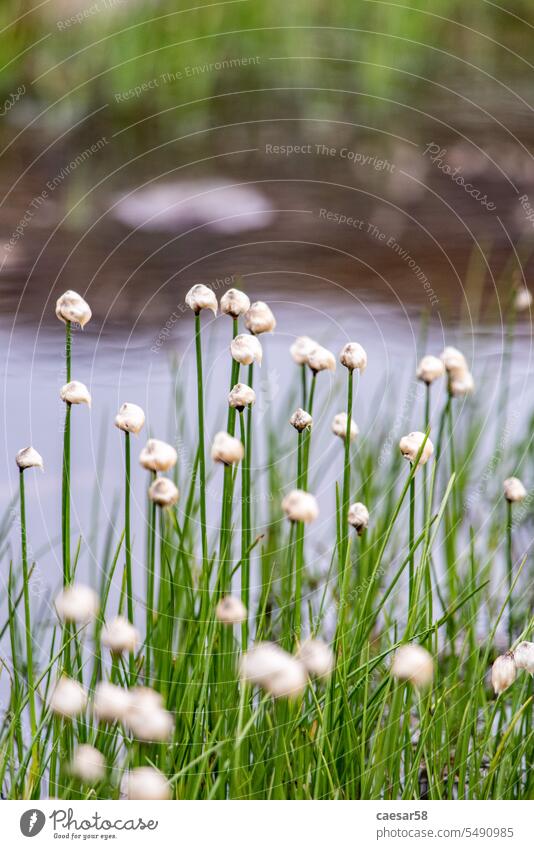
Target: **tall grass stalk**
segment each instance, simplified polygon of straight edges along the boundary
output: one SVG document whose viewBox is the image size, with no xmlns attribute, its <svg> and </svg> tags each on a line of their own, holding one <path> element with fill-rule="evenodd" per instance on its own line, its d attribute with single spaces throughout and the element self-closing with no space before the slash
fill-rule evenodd
<svg viewBox="0 0 534 849">
<path fill-rule="evenodd" d="M 125 559 L 126 581 L 127 610 L 128 622 L 134 623 L 134 618 L 133 582 L 132 569 L 131 540 L 130 509 L 131 463 L 131 447 L 130 432 L 124 431 L 125 461 L 124 513 L 125 533 Z M 133 685 L 135 677 L 135 661 L 134 652 L 129 652 L 129 667 L 130 685 Z"/>
<path fill-rule="evenodd" d="M 201 540 L 203 580 L 203 591 L 205 595 L 202 602 L 203 611 L 206 612 L 209 599 L 209 572 L 206 505 L 206 475 L 204 418 L 203 377 L 200 312 L 195 312 L 195 337 L 197 380 L 197 391 L 199 454 L 199 491 Z"/>
<path fill-rule="evenodd" d="M 30 731 L 32 739 L 32 779 L 37 776 L 39 755 L 38 750 L 35 696 L 33 653 L 33 635 L 32 631 L 29 586 L 29 575 L 27 553 L 27 540 L 24 471 L 21 467 L 19 474 L 20 518 L 21 540 L 22 572 L 24 603 L 25 626 L 26 668 L 28 687 L 28 699 L 30 723 Z"/>
<path fill-rule="evenodd" d="M 347 414 L 346 431 L 344 443 L 344 463 L 341 518 L 340 527 L 341 531 L 340 548 L 340 579 L 342 584 L 344 580 L 344 570 L 346 565 L 347 555 L 349 525 L 347 520 L 350 502 L 351 465 L 350 460 L 351 427 L 353 400 L 353 370 L 349 368 L 347 371 Z"/>
</svg>

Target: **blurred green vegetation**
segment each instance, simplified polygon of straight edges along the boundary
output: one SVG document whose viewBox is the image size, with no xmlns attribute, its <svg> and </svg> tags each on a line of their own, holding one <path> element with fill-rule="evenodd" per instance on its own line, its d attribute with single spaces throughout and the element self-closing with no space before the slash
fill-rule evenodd
<svg viewBox="0 0 534 849">
<path fill-rule="evenodd" d="M 364 92 L 362 109 L 387 109 L 389 99 L 413 102 L 435 97 L 435 88 L 428 80 L 460 90 L 489 87 L 506 95 L 494 79 L 518 82 L 526 78 L 528 54 L 525 35 L 534 19 L 531 1 L 515 0 L 507 11 L 484 0 L 408 0 L 404 4 L 379 0 L 270 0 L 232 0 L 223 3 L 195 2 L 177 10 L 175 0 L 49 0 L 38 5 L 29 0 L 2 0 L 0 7 L 0 95 L 3 101 L 22 84 L 41 109 L 52 105 L 84 114 L 107 103 L 108 118 L 121 123 L 160 113 L 158 121 L 172 121 L 175 106 L 197 100 L 196 112 L 207 119 L 220 108 L 217 95 L 243 90 L 276 88 L 302 89 L 298 94 L 278 93 L 295 107 L 316 108 L 324 117 L 343 108 L 343 97 L 332 104 L 331 88 Z M 201 66 L 241 57 L 259 57 L 258 61 L 210 72 Z M 145 84 L 145 91 L 128 99 L 116 99 L 119 94 Z M 161 82 L 162 75 L 182 74 L 176 81 Z"/>
</svg>

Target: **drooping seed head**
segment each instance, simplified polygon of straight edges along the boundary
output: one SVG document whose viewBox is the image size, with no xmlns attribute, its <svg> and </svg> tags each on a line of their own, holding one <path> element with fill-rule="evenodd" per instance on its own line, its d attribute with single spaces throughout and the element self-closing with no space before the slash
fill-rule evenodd
<svg viewBox="0 0 534 849">
<path fill-rule="evenodd" d="M 333 669 L 335 660 L 334 653 L 329 645 L 320 639 L 314 638 L 309 638 L 300 645 L 297 654 L 298 659 L 300 659 L 309 675 L 323 679 L 328 679 Z"/>
<path fill-rule="evenodd" d="M 532 305 L 533 299 L 531 291 L 525 286 L 521 286 L 517 291 L 515 295 L 514 301 L 514 305 L 515 309 L 519 312 L 529 310 Z"/>
<path fill-rule="evenodd" d="M 346 440 L 347 428 L 347 412 L 342 412 L 335 416 L 332 422 L 332 432 L 343 440 Z M 359 429 L 356 423 L 351 416 L 350 431 L 350 442 L 353 442 L 359 434 Z"/>
<path fill-rule="evenodd" d="M 253 405 L 256 399 L 256 395 L 253 389 L 247 385 L 242 383 L 238 383 L 233 387 L 228 396 L 228 402 L 230 406 L 242 411 L 246 406 Z"/>
<path fill-rule="evenodd" d="M 510 651 L 498 657 L 493 664 L 491 672 L 491 681 L 496 695 L 499 695 L 507 689 L 514 683 L 516 676 L 516 664 L 514 660 L 514 654 Z"/>
<path fill-rule="evenodd" d="M 336 360 L 334 354 L 322 346 L 318 345 L 309 352 L 307 363 L 311 370 L 315 373 L 325 370 L 335 371 L 336 367 Z"/>
<path fill-rule="evenodd" d="M 298 408 L 292 415 L 288 422 L 299 432 L 303 432 L 306 428 L 311 429 L 313 422 L 312 416 L 301 408 Z"/>
<path fill-rule="evenodd" d="M 367 354 L 364 348 L 357 342 L 350 342 L 345 344 L 339 355 L 339 359 L 341 364 L 351 371 L 358 370 L 362 373 L 364 372 L 367 366 Z"/>
<path fill-rule="evenodd" d="M 282 502 L 282 509 L 290 520 L 296 522 L 301 522 L 308 524 L 316 520 L 319 514 L 319 510 L 316 498 L 311 493 L 296 489 L 285 496 Z"/>
<path fill-rule="evenodd" d="M 175 484 L 168 478 L 164 477 L 157 477 L 150 486 L 148 490 L 148 496 L 150 500 L 162 508 L 167 508 L 176 504 L 179 498 L 179 491 Z"/>
<path fill-rule="evenodd" d="M 39 468 L 44 472 L 43 460 L 40 454 L 31 446 L 19 450 L 16 455 L 16 463 L 20 470 L 24 470 L 30 468 Z"/>
<path fill-rule="evenodd" d="M 416 375 L 417 379 L 422 381 L 429 385 L 437 379 L 441 377 L 445 374 L 445 366 L 443 360 L 433 355 L 425 355 L 420 361 L 417 368 Z"/>
<path fill-rule="evenodd" d="M 473 393 L 475 389 L 475 384 L 472 374 L 467 370 L 462 372 L 458 371 L 455 375 L 451 376 L 449 383 L 449 391 L 453 397 L 463 397 Z"/>
<path fill-rule="evenodd" d="M 148 470 L 156 472 L 163 472 L 168 471 L 175 466 L 178 456 L 174 447 L 164 441 L 157 439 L 149 439 L 139 455 L 139 461 L 142 467 Z"/>
<path fill-rule="evenodd" d="M 147 687 L 135 688 L 131 691 L 131 701 L 124 719 L 124 724 L 129 728 L 136 739 L 146 742 L 163 742 L 169 739 L 174 725 L 173 715 L 164 709 L 161 695 Z"/>
<path fill-rule="evenodd" d="M 462 373 L 469 371 L 466 359 L 462 353 L 456 348 L 448 345 L 441 353 L 440 357 L 449 376 L 453 377 Z"/>
<path fill-rule="evenodd" d="M 258 301 L 253 303 L 245 314 L 244 319 L 245 326 L 252 334 L 257 335 L 262 333 L 273 332 L 276 326 L 276 320 L 271 310 L 267 304 L 261 301 Z"/>
<path fill-rule="evenodd" d="M 397 680 L 410 682 L 419 689 L 429 686 L 433 680 L 434 668 L 433 658 L 425 648 L 416 644 L 408 644 L 399 647 L 395 654 L 391 668 L 391 673 Z"/>
<path fill-rule="evenodd" d="M 359 536 L 367 529 L 369 521 L 369 512 L 366 506 L 363 503 L 357 502 L 350 506 L 348 514 L 348 522 L 356 531 Z"/>
<path fill-rule="evenodd" d="M 55 714 L 68 718 L 80 715 L 84 711 L 87 704 L 87 695 L 82 685 L 78 682 L 66 676 L 62 676 L 58 681 L 52 693 L 49 705 L 51 709 Z"/>
<path fill-rule="evenodd" d="M 100 606 L 99 597 L 95 591 L 89 587 L 81 584 L 73 584 L 66 587 L 59 593 L 54 602 L 55 609 L 60 619 L 64 622 L 73 622 L 79 624 L 87 624 L 95 619 L 98 614 Z"/>
<path fill-rule="evenodd" d="M 218 308 L 217 299 L 213 290 L 202 284 L 195 284 L 188 292 L 185 299 L 186 304 L 191 308 L 197 316 L 202 309 L 207 309 L 212 311 L 215 316 Z"/>
<path fill-rule="evenodd" d="M 129 691 L 121 687 L 115 685 L 109 682 L 99 682 L 95 688 L 93 707 L 95 714 L 100 721 L 106 722 L 123 721 L 131 702 L 131 695 Z"/>
<path fill-rule="evenodd" d="M 56 301 L 56 315 L 58 319 L 65 323 L 70 322 L 78 324 L 82 329 L 90 320 L 92 316 L 91 310 L 87 302 L 77 293 L 69 289 Z"/>
<path fill-rule="evenodd" d="M 76 404 L 86 404 L 90 409 L 91 405 L 91 396 L 85 384 L 79 381 L 70 381 L 61 388 L 60 393 L 61 401 L 62 399 L 65 403 Z"/>
<path fill-rule="evenodd" d="M 243 680 L 261 687 L 275 698 L 293 698 L 299 696 L 305 688 L 307 681 L 306 671 L 303 663 L 273 643 L 264 642 L 257 644 L 246 653 L 242 658 L 240 666 L 240 673 Z"/>
<path fill-rule="evenodd" d="M 228 315 L 235 319 L 244 314 L 250 309 L 250 300 L 246 294 L 238 289 L 232 288 L 227 291 L 221 298 L 220 303 L 221 313 Z"/>
<path fill-rule="evenodd" d="M 152 767 L 145 766 L 135 768 L 126 774 L 124 784 L 127 799 L 132 800 L 166 800 L 170 799 L 170 786 L 164 775 L 158 770 Z"/>
<path fill-rule="evenodd" d="M 295 363 L 299 365 L 308 365 L 309 354 L 318 346 L 317 342 L 307 336 L 301 336 L 296 338 L 295 342 L 290 347 L 290 353 Z"/>
<path fill-rule="evenodd" d="M 417 456 L 425 439 L 426 441 L 417 466 L 425 465 L 432 455 L 434 448 L 430 438 L 426 438 L 426 434 L 419 432 L 412 432 L 402 437 L 399 443 L 400 450 L 403 456 L 412 463 L 415 462 Z"/>
<path fill-rule="evenodd" d="M 231 354 L 233 359 L 243 365 L 249 365 L 256 361 L 261 367 L 263 353 L 261 344 L 255 335 L 248 334 L 238 334 L 232 341 L 230 347 Z"/>
<path fill-rule="evenodd" d="M 140 635 L 137 629 L 127 619 L 122 616 L 117 616 L 110 622 L 106 624 L 102 630 L 101 639 L 102 644 L 112 652 L 112 654 L 118 655 L 124 652 L 134 652 L 137 648 L 140 642 Z"/>
<path fill-rule="evenodd" d="M 215 612 L 216 617 L 219 622 L 229 625 L 239 624 L 247 620 L 247 609 L 238 597 L 229 595 L 222 598 L 218 603 Z"/>
<path fill-rule="evenodd" d="M 510 502 L 521 502 L 526 498 L 527 492 L 521 480 L 516 477 L 510 477 L 505 480 L 503 484 L 503 489 L 506 500 Z"/>
<path fill-rule="evenodd" d="M 74 752 L 72 760 L 70 764 L 70 773 L 83 782 L 89 784 L 96 784 L 104 778 L 106 770 L 106 763 L 103 754 L 94 747 L 88 744 L 83 744 L 78 746 Z"/>
<path fill-rule="evenodd" d="M 534 675 L 534 642 L 523 641 L 515 648 L 513 652 L 515 664 L 517 669 L 523 669 L 532 675 Z"/>
<path fill-rule="evenodd" d="M 115 420 L 115 426 L 122 431 L 131 433 L 138 434 L 145 424 L 145 415 L 143 409 L 139 406 L 133 403 L 125 402 L 121 406 Z"/>
<path fill-rule="evenodd" d="M 211 449 L 211 458 L 216 462 L 220 462 L 226 465 L 232 465 L 241 461 L 244 456 L 244 446 L 240 440 L 223 431 L 215 435 Z"/>
</svg>

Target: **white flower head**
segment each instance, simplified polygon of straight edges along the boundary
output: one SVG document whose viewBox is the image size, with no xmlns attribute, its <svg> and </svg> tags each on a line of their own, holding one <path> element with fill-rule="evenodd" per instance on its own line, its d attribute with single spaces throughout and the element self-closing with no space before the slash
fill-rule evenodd
<svg viewBox="0 0 534 849">
<path fill-rule="evenodd" d="M 312 416 L 301 408 L 298 408 L 292 415 L 288 422 L 299 432 L 301 432 L 306 429 L 310 429 L 313 425 L 313 421 Z"/>
<path fill-rule="evenodd" d="M 351 371 L 358 370 L 362 373 L 364 372 L 367 366 L 367 354 L 364 348 L 357 342 L 348 342 L 343 348 L 340 353 L 339 358 L 341 364 Z"/>
<path fill-rule="evenodd" d="M 135 768 L 126 774 L 124 784 L 127 799 L 132 800 L 168 800 L 170 797 L 170 786 L 164 775 L 158 770 L 152 767 L 145 766 Z"/>
<path fill-rule="evenodd" d="M 356 531 L 359 536 L 367 529 L 369 521 L 369 512 L 366 506 L 363 503 L 357 502 L 350 506 L 348 514 L 348 522 Z"/>
<path fill-rule="evenodd" d="M 532 675 L 534 675 L 534 642 L 523 641 L 515 648 L 513 653 L 514 657 L 514 661 L 517 669 L 523 669 Z"/>
<path fill-rule="evenodd" d="M 271 310 L 267 304 L 261 301 L 258 301 L 253 303 L 245 314 L 244 319 L 245 326 L 252 334 L 257 335 L 268 332 L 273 332 L 276 326 L 276 320 Z"/>
<path fill-rule="evenodd" d="M 100 682 L 96 685 L 94 694 L 93 707 L 94 713 L 100 721 L 107 722 L 122 721 L 124 718 L 130 706 L 131 696 L 130 692 L 124 688 L 120 687 L 109 682 Z"/>
<path fill-rule="evenodd" d="M 211 310 L 216 316 L 218 307 L 217 300 L 214 291 L 203 284 L 195 284 L 188 292 L 185 299 L 186 303 L 195 314 L 199 314 L 202 309 L 206 309 Z"/>
<path fill-rule="evenodd" d="M 311 370 L 315 373 L 326 370 L 335 371 L 336 367 L 336 360 L 334 354 L 322 346 L 318 345 L 309 353 L 307 363 Z"/>
<path fill-rule="evenodd" d="M 56 301 L 56 315 L 58 319 L 65 323 L 70 322 L 78 324 L 82 329 L 90 320 L 92 316 L 91 310 L 87 302 L 77 293 L 69 289 Z"/>
<path fill-rule="evenodd" d="M 223 314 L 229 315 L 234 319 L 246 313 L 250 307 L 250 300 L 245 293 L 235 288 L 232 288 L 222 295 L 220 302 L 220 307 Z"/>
<path fill-rule="evenodd" d="M 102 753 L 94 747 L 88 744 L 83 744 L 76 747 L 70 766 L 70 770 L 71 774 L 83 782 L 89 784 L 96 784 L 104 778 L 106 770 L 106 764 L 105 759 Z"/>
<path fill-rule="evenodd" d="M 472 374 L 467 370 L 462 372 L 458 372 L 450 377 L 449 386 L 450 393 L 454 397 L 462 397 L 473 393 L 475 389 L 475 384 Z"/>
<path fill-rule="evenodd" d="M 124 616 L 117 616 L 110 622 L 106 624 L 102 630 L 101 638 L 102 644 L 114 654 L 120 654 L 124 652 L 134 652 L 137 648 L 140 642 L 140 635 L 137 629 Z"/>
<path fill-rule="evenodd" d="M 145 424 L 145 415 L 143 409 L 139 406 L 133 403 L 125 402 L 121 406 L 115 420 L 115 426 L 122 431 L 138 434 Z"/>
<path fill-rule="evenodd" d="M 214 438 L 211 450 L 211 458 L 216 462 L 220 462 L 226 465 L 232 465 L 241 461 L 244 456 L 244 446 L 240 440 L 223 431 L 216 433 Z"/>
<path fill-rule="evenodd" d="M 515 295 L 514 302 L 515 309 L 519 312 L 529 310 L 532 305 L 533 299 L 531 291 L 525 286 L 521 286 L 517 291 Z"/>
<path fill-rule="evenodd" d="M 216 617 L 218 621 L 224 624 L 231 625 L 239 624 L 247 620 L 247 609 L 239 598 L 229 595 L 222 598 L 218 603 L 215 612 Z"/>
<path fill-rule="evenodd" d="M 70 718 L 80 715 L 84 711 L 87 704 L 87 695 L 84 689 L 80 683 L 66 676 L 62 676 L 58 681 L 52 693 L 50 701 L 50 707 L 53 713 L 66 718 Z"/>
<path fill-rule="evenodd" d="M 73 622 L 79 624 L 87 624 L 95 619 L 98 614 L 100 605 L 99 598 L 96 592 L 89 587 L 81 584 L 73 584 L 66 587 L 59 593 L 54 602 L 55 609 L 60 619 L 65 622 Z"/>
<path fill-rule="evenodd" d="M 296 489 L 285 496 L 282 502 L 282 509 L 290 520 L 295 522 L 299 521 L 307 524 L 316 520 L 319 514 L 319 510 L 316 498 L 311 493 Z"/>
<path fill-rule="evenodd" d="M 397 680 L 410 682 L 419 689 L 429 686 L 433 680 L 434 668 L 433 658 L 425 648 L 416 644 L 407 644 L 399 647 L 395 654 L 391 668 L 391 673 Z"/>
<path fill-rule="evenodd" d="M 307 336 L 301 336 L 296 338 L 295 342 L 290 347 L 290 353 L 295 363 L 299 365 L 308 365 L 309 354 L 319 345 L 314 340 Z"/>
<path fill-rule="evenodd" d="M 346 440 L 347 428 L 347 412 L 342 412 L 335 416 L 332 423 L 332 432 L 343 440 Z M 357 437 L 359 433 L 359 429 L 353 418 L 351 416 L 350 431 L 350 442 L 353 442 Z"/>
<path fill-rule="evenodd" d="M 256 394 L 252 388 L 247 385 L 242 383 L 238 383 L 233 387 L 228 396 L 228 402 L 230 406 L 242 411 L 247 406 L 252 406 L 256 400 Z"/>
<path fill-rule="evenodd" d="M 61 400 L 62 400 L 66 403 L 77 405 L 78 404 L 86 404 L 90 409 L 91 405 L 91 396 L 85 384 L 79 381 L 70 381 L 61 388 L 60 393 Z"/>
<path fill-rule="evenodd" d="M 16 461 L 17 465 L 21 471 L 30 468 L 39 468 L 44 472 L 43 460 L 40 454 L 31 446 L 19 450 L 16 455 Z"/>
<path fill-rule="evenodd" d="M 413 432 L 402 437 L 399 443 L 400 450 L 403 456 L 412 463 L 414 463 L 424 441 L 424 446 L 417 466 L 425 465 L 432 455 L 434 448 L 430 438 L 426 438 L 426 434 L 419 432 Z"/>
<path fill-rule="evenodd" d="M 231 354 L 233 359 L 243 365 L 249 365 L 255 362 L 261 366 L 263 354 L 261 344 L 255 335 L 248 334 L 238 334 L 232 341 L 230 347 Z"/>
<path fill-rule="evenodd" d="M 297 656 L 303 664 L 309 675 L 326 680 L 330 675 L 333 669 L 335 660 L 333 651 L 329 645 L 320 639 L 314 638 L 309 638 L 300 645 L 297 654 Z"/>
<path fill-rule="evenodd" d="M 450 346 L 446 346 L 440 356 L 440 357 L 449 376 L 453 377 L 469 371 L 465 357 L 457 348 Z"/>
<path fill-rule="evenodd" d="M 261 687 L 275 698 L 287 697 L 291 698 L 300 695 L 306 686 L 307 680 L 306 670 L 302 662 L 295 658 L 275 644 L 267 642 L 261 642 L 252 647 L 248 652 L 243 655 L 240 666 L 240 673 L 243 680 Z"/>
<path fill-rule="evenodd" d="M 516 664 L 514 660 L 514 654 L 511 652 L 506 652 L 505 654 L 498 657 L 493 664 L 491 672 L 491 680 L 495 693 L 499 695 L 511 686 L 514 682 L 516 678 Z"/>
<path fill-rule="evenodd" d="M 179 491 L 175 484 L 169 478 L 163 477 L 158 477 L 153 481 L 148 490 L 148 495 L 149 499 L 162 508 L 170 507 L 176 504 L 179 498 Z"/>
<path fill-rule="evenodd" d="M 416 375 L 417 379 L 422 381 L 429 385 L 437 379 L 441 377 L 445 374 L 445 366 L 443 360 L 433 355 L 425 355 L 420 361 L 417 368 Z"/>
<path fill-rule="evenodd" d="M 174 726 L 173 716 L 163 706 L 160 694 L 147 688 L 134 688 L 131 692 L 131 701 L 125 717 L 123 721 L 132 732 L 136 739 L 147 742 L 163 742 L 169 739 Z"/>
<path fill-rule="evenodd" d="M 503 489 L 506 500 L 510 502 L 521 502 L 526 498 L 527 492 L 521 480 L 516 477 L 510 477 L 505 480 L 503 484 Z"/>
<path fill-rule="evenodd" d="M 177 452 L 173 446 L 159 439 L 149 439 L 139 455 L 139 461 L 142 467 L 148 470 L 156 472 L 163 472 L 168 471 L 175 466 L 178 458 Z"/>
</svg>

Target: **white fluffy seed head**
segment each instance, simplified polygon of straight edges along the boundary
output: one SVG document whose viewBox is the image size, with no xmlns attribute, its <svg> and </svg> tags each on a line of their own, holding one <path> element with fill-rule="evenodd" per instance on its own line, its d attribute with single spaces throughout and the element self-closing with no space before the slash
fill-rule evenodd
<svg viewBox="0 0 534 849">
<path fill-rule="evenodd" d="M 139 461 L 142 467 L 148 470 L 156 472 L 163 472 L 168 471 L 175 466 L 178 456 L 174 447 L 164 441 L 157 439 L 149 439 L 139 455 Z"/>
<path fill-rule="evenodd" d="M 220 302 L 221 313 L 224 314 L 229 315 L 233 318 L 237 318 L 242 315 L 245 314 L 250 307 L 250 300 L 246 294 L 238 289 L 232 288 L 222 295 Z"/>
<path fill-rule="evenodd" d="M 510 477 L 505 480 L 503 484 L 503 489 L 506 500 L 510 502 L 521 502 L 526 498 L 527 492 L 521 480 L 516 477 Z"/>
<path fill-rule="evenodd" d="M 517 291 L 515 295 L 514 301 L 514 305 L 515 309 L 519 312 L 529 310 L 532 305 L 533 299 L 532 294 L 528 288 L 522 285 Z"/>
<path fill-rule="evenodd" d="M 252 334 L 257 335 L 268 332 L 273 332 L 276 326 L 276 320 L 271 310 L 267 304 L 261 301 L 258 301 L 253 303 L 245 314 L 244 319 L 245 326 Z"/>
<path fill-rule="evenodd" d="M 402 437 L 399 443 L 400 450 L 403 456 L 412 463 L 414 462 L 427 435 L 421 432 L 412 432 Z M 417 466 L 425 465 L 432 455 L 434 448 L 430 438 L 427 438 Z"/>
<path fill-rule="evenodd" d="M 153 481 L 148 490 L 148 495 L 149 499 L 161 508 L 167 508 L 176 504 L 179 498 L 179 491 L 175 484 L 169 478 L 163 477 L 158 477 Z"/>
<path fill-rule="evenodd" d="M 343 412 L 336 415 L 333 420 L 331 427 L 334 434 L 344 440 L 346 439 L 347 429 L 347 412 Z M 350 431 L 350 442 L 353 442 L 359 434 L 359 428 L 351 416 Z"/>
<path fill-rule="evenodd" d="M 359 536 L 367 529 L 369 521 L 369 512 L 366 506 L 363 503 L 357 502 L 350 506 L 348 514 L 348 522 L 356 531 Z"/>
<path fill-rule="evenodd" d="M 313 422 L 312 416 L 304 410 L 302 408 L 298 408 L 292 415 L 288 422 L 299 432 L 303 432 L 306 428 L 311 429 Z"/>
<path fill-rule="evenodd" d="M 126 779 L 124 783 L 127 799 L 132 800 L 168 800 L 170 797 L 170 786 L 166 778 L 161 772 L 154 768 L 145 766 L 146 767 L 137 767 L 126 774 Z"/>
<path fill-rule="evenodd" d="M 31 446 L 19 450 L 16 455 L 16 462 L 18 467 L 22 470 L 30 468 L 39 468 L 43 471 L 44 469 L 42 456 Z"/>
<path fill-rule="evenodd" d="M 290 353 L 295 363 L 299 365 L 307 365 L 310 353 L 319 345 L 314 340 L 307 336 L 300 336 L 294 341 L 290 347 Z"/>
<path fill-rule="evenodd" d="M 351 371 L 358 370 L 362 373 L 364 372 L 367 366 L 367 354 L 364 348 L 357 342 L 348 342 L 343 348 L 340 353 L 339 358 L 341 364 Z"/>
<path fill-rule="evenodd" d="M 131 690 L 131 701 L 123 721 L 125 725 L 129 728 L 136 739 L 147 742 L 163 742 L 169 739 L 174 726 L 173 716 L 163 706 L 163 701 L 159 693 L 145 687 L 141 687 Z"/>
<path fill-rule="evenodd" d="M 124 616 L 117 616 L 110 622 L 106 624 L 102 630 L 101 639 L 102 644 L 114 654 L 120 654 L 124 652 L 134 652 L 137 648 L 140 642 L 140 635 L 137 629 Z"/>
<path fill-rule="evenodd" d="M 65 323 L 70 321 L 79 325 L 82 328 L 90 321 L 92 314 L 91 310 L 87 302 L 77 293 L 69 289 L 56 301 L 56 315 L 58 319 Z"/>
<path fill-rule="evenodd" d="M 233 387 L 228 396 L 228 402 L 230 406 L 239 409 L 237 410 L 242 410 L 247 406 L 253 405 L 256 399 L 256 395 L 253 389 L 247 385 L 242 383 L 238 383 Z"/>
<path fill-rule="evenodd" d="M 282 502 L 282 509 L 286 514 L 290 521 L 301 522 L 308 524 L 316 520 L 319 514 L 319 510 L 316 498 L 311 493 L 296 489 L 285 496 Z"/>
<path fill-rule="evenodd" d="M 223 431 L 215 434 L 211 450 L 211 458 L 216 462 L 220 462 L 226 465 L 232 465 L 241 461 L 244 456 L 244 447 L 240 440 Z"/>
<path fill-rule="evenodd" d="M 211 310 L 216 316 L 218 307 L 216 295 L 212 290 L 203 284 L 195 284 L 188 292 L 185 299 L 186 304 L 192 309 L 195 314 L 199 314 L 202 309 L 206 309 Z"/>
<path fill-rule="evenodd" d="M 459 371 L 450 377 L 449 384 L 449 391 L 453 397 L 463 397 L 473 393 L 475 389 L 475 385 L 473 377 L 469 370 Z"/>
<path fill-rule="evenodd" d="M 239 624 L 247 620 L 247 609 L 238 597 L 228 595 L 222 598 L 218 603 L 216 607 L 215 614 L 218 621 L 224 624 L 231 625 Z"/>
<path fill-rule="evenodd" d="M 62 399 L 65 403 L 76 404 L 86 404 L 91 408 L 91 396 L 85 384 L 79 381 L 70 381 L 61 388 L 60 393 L 61 401 Z"/>
<path fill-rule="evenodd" d="M 125 402 L 121 406 L 115 420 L 115 426 L 125 432 L 129 432 L 134 434 L 138 434 L 145 424 L 145 415 L 143 409 L 139 406 L 133 403 Z"/>
<path fill-rule="evenodd" d="M 64 588 L 58 595 L 54 602 L 55 609 L 60 619 L 64 622 L 73 622 L 79 624 L 86 624 L 94 620 L 98 614 L 100 605 L 97 593 L 89 587 L 81 584 L 74 584 Z"/>
<path fill-rule="evenodd" d="M 397 680 L 410 682 L 416 687 L 420 689 L 429 686 L 433 680 L 434 668 L 433 658 L 425 648 L 416 644 L 408 644 L 402 646 L 396 651 L 391 668 L 391 673 Z"/>
<path fill-rule="evenodd" d="M 82 744 L 77 747 L 74 753 L 70 766 L 70 770 L 71 774 L 83 782 L 90 784 L 96 784 L 104 778 L 106 769 L 106 763 L 103 754 L 94 747 L 88 744 Z"/>
<path fill-rule="evenodd" d="M 510 651 L 498 657 L 493 664 L 491 672 L 491 679 L 494 690 L 497 695 L 501 694 L 514 683 L 516 676 L 516 664 L 514 660 L 514 654 Z"/>
<path fill-rule="evenodd" d="M 314 638 L 309 638 L 300 645 L 296 656 L 300 659 L 309 675 L 322 679 L 326 679 L 330 676 L 333 669 L 335 660 L 333 651 L 330 646 L 320 639 Z"/>
<path fill-rule="evenodd" d="M 453 377 L 461 373 L 468 372 L 468 367 L 467 362 L 463 354 L 456 348 L 451 346 L 446 346 L 440 356 L 440 357 L 449 376 Z"/>
<path fill-rule="evenodd" d="M 437 379 L 441 377 L 445 374 L 445 366 L 443 360 L 433 355 L 425 355 L 420 361 L 417 368 L 416 375 L 417 379 L 422 381 L 429 385 Z"/>
<path fill-rule="evenodd" d="M 80 683 L 66 676 L 62 676 L 58 681 L 52 693 L 50 701 L 50 707 L 53 712 L 58 715 L 67 718 L 75 717 L 83 713 L 87 704 L 87 695 L 84 689 Z"/>
<path fill-rule="evenodd" d="M 306 671 L 303 663 L 273 643 L 263 642 L 256 645 L 243 656 L 240 665 L 240 673 L 243 680 L 261 687 L 268 693 L 276 698 L 286 697 L 293 698 L 301 694 L 307 683 Z"/>
<path fill-rule="evenodd" d="M 515 664 L 517 669 L 523 669 L 532 675 L 534 675 L 534 642 L 523 641 L 515 648 L 513 653 Z"/>
<path fill-rule="evenodd" d="M 307 363 L 311 370 L 315 373 L 325 370 L 335 371 L 336 365 L 336 360 L 334 354 L 322 346 L 318 345 L 309 352 Z"/>
<path fill-rule="evenodd" d="M 263 353 L 261 344 L 255 335 L 248 334 L 238 334 L 232 341 L 230 347 L 231 354 L 233 359 L 243 365 L 249 365 L 256 361 L 261 367 Z"/>
<path fill-rule="evenodd" d="M 126 715 L 131 703 L 131 695 L 129 691 L 121 687 L 115 685 L 109 682 L 101 682 L 96 685 L 94 694 L 93 707 L 95 714 L 100 721 L 109 722 L 122 721 Z"/>
</svg>

